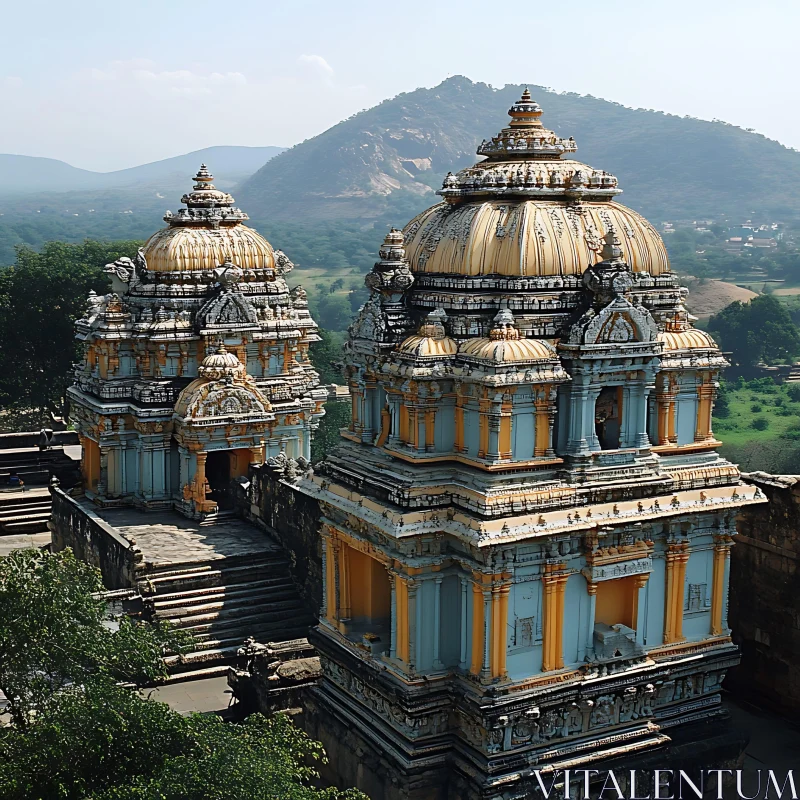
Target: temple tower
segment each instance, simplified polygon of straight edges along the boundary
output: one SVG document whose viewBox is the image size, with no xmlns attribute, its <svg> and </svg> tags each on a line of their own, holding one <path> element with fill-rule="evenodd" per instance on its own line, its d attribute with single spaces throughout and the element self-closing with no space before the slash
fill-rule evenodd
<svg viewBox="0 0 800 800">
<path fill-rule="evenodd" d="M 573 159 L 576 143 L 542 127 L 541 110 L 526 91 L 510 110 L 511 124 L 477 150 L 486 159 L 443 180 L 442 201 L 387 236 L 367 283 L 372 295 L 351 327 L 345 358 L 354 411 L 343 444 L 298 487 L 321 502 L 325 601 L 312 639 L 322 656 L 324 678 L 315 696 L 317 728 L 343 780 L 385 797 L 518 798 L 536 794 L 533 768 L 600 768 L 650 752 L 670 752 L 720 716 L 720 683 L 738 657 L 727 626 L 728 558 L 739 507 L 764 501 L 757 488 L 741 484 L 737 468 L 719 456 L 711 425 L 713 398 L 724 359 L 710 336 L 693 328 L 660 236 L 642 216 L 616 202 L 617 178 Z"/>
<path fill-rule="evenodd" d="M 289 291 L 285 275 L 294 267 L 287 257 L 244 223 L 248 219 L 229 194 L 215 188 L 210 172 L 202 165 L 180 211 L 164 215 L 167 226 L 150 237 L 134 260 L 124 258 L 108 266 L 113 292 L 103 297 L 90 295 L 85 316 L 77 324 L 78 337 L 85 347 L 69 393 L 72 420 L 82 439 L 84 492 L 100 506 L 129 505 L 145 508 L 176 508 L 192 518 L 203 517 L 230 502 L 230 481 L 247 474 L 248 466 L 273 458 L 309 460 L 311 435 L 322 414 L 325 397 L 308 357 L 309 344 L 318 339 L 302 288 Z"/>
</svg>

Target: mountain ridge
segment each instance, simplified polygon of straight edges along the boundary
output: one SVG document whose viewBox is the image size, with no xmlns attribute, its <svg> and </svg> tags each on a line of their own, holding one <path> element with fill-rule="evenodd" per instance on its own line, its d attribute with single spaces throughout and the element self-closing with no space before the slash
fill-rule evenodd
<svg viewBox="0 0 800 800">
<path fill-rule="evenodd" d="M 289 148 L 235 188 L 237 200 L 252 216 L 290 221 L 306 214 L 326 219 L 370 219 L 396 207 L 398 213 L 421 210 L 439 200 L 435 194 L 445 174 L 476 163 L 475 147 L 507 125 L 506 111 L 527 85 L 544 110 L 543 123 L 561 136 L 574 136 L 578 145 L 577 159 L 618 176 L 623 193 L 619 200 L 657 221 L 697 216 L 746 215 L 755 210 L 771 213 L 791 213 L 800 203 L 800 153 L 766 137 L 723 122 L 703 120 L 643 109 L 635 109 L 587 95 L 556 93 L 535 84 L 507 85 L 499 89 L 457 75 L 432 88 L 400 94 L 341 122 L 317 136 Z"/>
<path fill-rule="evenodd" d="M 219 173 L 221 185 L 230 186 L 254 172 L 270 159 L 285 149 L 277 146 L 250 147 L 227 145 L 218 145 L 120 170 L 98 172 L 73 166 L 62 160 L 41 157 L 10 154 L 0 154 L 0 195 L 13 193 L 17 194 L 58 193 L 138 188 L 156 185 L 169 189 L 179 186 L 186 188 L 189 180 L 203 161 Z"/>
</svg>

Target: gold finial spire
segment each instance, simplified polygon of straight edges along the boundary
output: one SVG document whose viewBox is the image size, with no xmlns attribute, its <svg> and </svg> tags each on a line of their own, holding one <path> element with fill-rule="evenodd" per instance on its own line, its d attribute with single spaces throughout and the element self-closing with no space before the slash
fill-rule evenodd
<svg viewBox="0 0 800 800">
<path fill-rule="evenodd" d="M 535 127 L 539 128 L 543 127 L 540 119 L 542 115 L 542 111 L 538 104 L 532 100 L 529 89 L 526 86 L 519 100 L 513 104 L 508 113 L 511 118 L 510 127 L 514 128 L 519 127 Z"/>
</svg>

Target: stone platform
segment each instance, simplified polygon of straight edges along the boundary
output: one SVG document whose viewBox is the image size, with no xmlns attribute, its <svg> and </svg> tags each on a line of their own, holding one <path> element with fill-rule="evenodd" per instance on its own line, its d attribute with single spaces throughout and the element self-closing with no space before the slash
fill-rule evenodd
<svg viewBox="0 0 800 800">
<path fill-rule="evenodd" d="M 141 551 L 142 559 L 141 567 L 145 569 L 157 569 L 180 564 L 205 563 L 221 559 L 243 557 L 254 555 L 281 555 L 281 549 L 264 531 L 240 519 L 221 515 L 217 519 L 202 523 L 188 519 L 173 511 L 149 511 L 145 513 L 136 509 L 99 509 L 86 500 L 78 500 L 78 505 L 97 516 L 117 533 Z"/>
</svg>

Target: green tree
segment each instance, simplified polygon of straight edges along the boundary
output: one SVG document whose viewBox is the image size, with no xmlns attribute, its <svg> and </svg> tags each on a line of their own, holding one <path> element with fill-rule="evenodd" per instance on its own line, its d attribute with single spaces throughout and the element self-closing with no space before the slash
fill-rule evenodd
<svg viewBox="0 0 800 800">
<path fill-rule="evenodd" d="M 134 256 L 138 247 L 137 241 L 101 242 L 87 240 L 81 244 L 47 242 L 39 253 L 27 247 L 17 247 L 15 265 L 0 270 L 0 406 L 7 411 L 28 411 L 39 408 L 44 419 L 49 412 L 61 412 L 70 369 L 77 356 L 73 323 L 84 311 L 89 290 L 106 293 L 108 282 L 102 270 L 104 265 L 122 256 Z"/>
<path fill-rule="evenodd" d="M 140 684 L 167 676 L 162 656 L 166 649 L 180 650 L 186 638 L 166 625 L 137 622 L 127 616 L 111 622 L 106 605 L 100 594 L 103 587 L 99 571 L 75 558 L 71 550 L 49 553 L 35 549 L 16 550 L 0 560 L 0 689 L 7 699 L 9 713 L 17 729 L 26 729 L 34 715 L 40 713 L 59 692 L 94 675 Z"/>
<path fill-rule="evenodd" d="M 734 302 L 710 319 L 708 327 L 723 350 L 732 352 L 734 364 L 743 367 L 761 362 L 778 363 L 793 359 L 800 355 L 800 331 L 792 320 L 788 310 L 779 300 L 770 295 L 761 295 L 748 303 Z"/>
<path fill-rule="evenodd" d="M 312 463 L 316 463 L 324 459 L 330 451 L 336 447 L 341 441 L 340 430 L 348 425 L 351 419 L 351 406 L 349 402 L 328 402 L 325 407 L 326 412 L 321 421 L 312 441 Z"/>
<path fill-rule="evenodd" d="M 9 700 L 12 724 L 0 728 L 0 796 L 6 800 L 265 800 L 279 797 L 288 800 L 332 800 L 339 797 L 364 797 L 358 793 L 314 788 L 309 784 L 317 777 L 314 765 L 324 758 L 323 750 L 282 715 L 269 720 L 256 714 L 241 724 L 224 723 L 220 718 L 196 714 L 182 716 L 164 704 L 149 700 L 120 682 L 150 680 L 164 674 L 163 650 L 177 643 L 170 630 L 123 618 L 116 629 L 98 592 L 102 588 L 97 571 L 76 560 L 69 551 L 56 554 L 27 550 L 14 552 L 0 564 L 0 687 Z"/>
<path fill-rule="evenodd" d="M 340 384 L 344 382 L 344 378 L 341 368 L 343 354 L 342 350 L 344 341 L 343 335 L 338 332 L 334 332 L 321 328 L 319 331 L 320 341 L 311 344 L 309 353 L 313 366 L 319 374 L 321 383 L 326 384 L 336 383 Z"/>
</svg>

